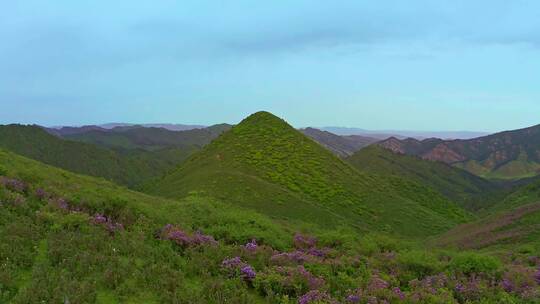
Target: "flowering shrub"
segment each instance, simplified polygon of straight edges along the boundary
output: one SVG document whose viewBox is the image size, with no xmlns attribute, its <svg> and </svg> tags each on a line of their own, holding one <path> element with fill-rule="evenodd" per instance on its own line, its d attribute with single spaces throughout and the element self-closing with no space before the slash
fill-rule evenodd
<svg viewBox="0 0 540 304">
<path fill-rule="evenodd" d="M 318 290 L 325 286 L 325 281 L 322 277 L 318 277 L 314 275 L 303 266 L 298 266 L 294 267 L 288 266 L 276 266 L 267 268 L 264 272 L 260 272 L 255 282 L 255 285 L 257 289 L 266 294 L 281 294 L 292 295 L 296 297 L 300 296 L 311 290 Z"/>
<path fill-rule="evenodd" d="M 270 262 L 275 265 L 282 265 L 280 266 L 293 265 L 302 264 L 309 261 L 313 261 L 313 256 L 307 254 L 301 251 L 296 250 L 298 251 L 291 252 L 279 253 L 275 254 L 270 258 Z"/>
<path fill-rule="evenodd" d="M 101 225 L 105 227 L 110 233 L 115 233 L 115 232 L 123 230 L 124 228 L 122 224 L 114 221 L 110 218 L 98 213 L 93 216 L 91 222 L 96 225 Z"/>
<path fill-rule="evenodd" d="M 198 231 L 191 235 L 174 226 L 170 224 L 166 224 L 161 230 L 158 236 L 159 238 L 164 239 L 170 240 L 182 247 L 192 247 L 204 245 L 217 245 L 217 241 L 210 235 L 206 235 Z"/>
<path fill-rule="evenodd" d="M 312 290 L 310 291 L 299 298 L 298 303 L 300 304 L 319 303 L 317 304 L 328 303 L 335 303 L 337 304 L 338 302 L 330 297 L 326 292 L 324 292 L 317 290 Z"/>
<path fill-rule="evenodd" d="M 12 191 L 20 193 L 24 193 L 27 189 L 27 184 L 24 182 L 13 178 L 9 178 L 4 176 L 0 176 L 0 185 L 1 185 Z"/>
<path fill-rule="evenodd" d="M 296 233 L 294 237 L 294 244 L 295 248 L 300 249 L 307 249 L 315 247 L 317 244 L 317 239 L 314 237 L 308 236 L 298 233 Z"/>
<path fill-rule="evenodd" d="M 244 280 L 249 282 L 256 278 L 256 273 L 254 269 L 248 264 L 242 261 L 240 257 L 237 257 L 226 259 L 222 262 L 222 269 L 226 272 L 229 277 L 241 276 Z"/>
<path fill-rule="evenodd" d="M 39 200 L 43 200 L 49 198 L 49 194 L 43 189 L 41 188 L 39 188 L 35 190 L 35 195 Z"/>
<path fill-rule="evenodd" d="M 257 250 L 258 246 L 255 239 L 252 240 L 244 245 L 244 249 L 249 252 L 253 253 Z"/>
</svg>

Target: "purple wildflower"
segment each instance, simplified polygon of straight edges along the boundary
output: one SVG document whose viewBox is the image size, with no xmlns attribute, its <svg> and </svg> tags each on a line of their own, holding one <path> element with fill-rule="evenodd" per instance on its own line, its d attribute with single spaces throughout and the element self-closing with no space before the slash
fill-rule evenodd
<svg viewBox="0 0 540 304">
<path fill-rule="evenodd" d="M 242 266 L 241 271 L 242 276 L 245 280 L 249 281 L 253 280 L 255 278 L 256 274 L 254 270 L 250 265 L 247 265 L 243 267 Z"/>
<path fill-rule="evenodd" d="M 5 177 L 1 176 L 3 177 L 0 177 L 0 184 L 12 191 L 22 193 L 26 191 L 27 187 L 26 183 L 23 182 L 19 180 Z"/>
<path fill-rule="evenodd" d="M 457 284 L 456 284 L 455 288 L 454 288 L 457 293 L 464 293 L 466 289 L 464 285 L 460 283 L 459 283 Z"/>
<path fill-rule="evenodd" d="M 167 235 L 167 239 L 173 241 L 177 244 L 183 246 L 188 246 L 191 242 L 191 240 L 188 235 L 184 232 L 178 229 L 173 229 L 169 231 Z"/>
<path fill-rule="evenodd" d="M 385 289 L 389 287 L 389 283 L 382 279 L 377 276 L 372 277 L 372 278 L 368 288 L 373 291 L 383 289 Z"/>
<path fill-rule="evenodd" d="M 298 301 L 299 304 L 320 303 L 336 303 L 327 293 L 317 290 L 312 290 L 300 297 Z"/>
<path fill-rule="evenodd" d="M 317 239 L 313 237 L 304 235 L 299 233 L 296 233 L 294 237 L 294 246 L 298 249 L 307 249 L 315 247 L 317 243 Z"/>
<path fill-rule="evenodd" d="M 93 218 L 93 222 L 96 224 L 103 224 L 107 223 L 108 220 L 107 219 L 104 215 L 97 213 L 99 214 L 95 214 Z"/>
<path fill-rule="evenodd" d="M 273 255 L 270 259 L 270 261 L 274 264 L 279 265 L 298 264 L 302 264 L 312 259 L 312 257 L 308 255 L 301 251 L 296 250 L 298 251 L 290 252 L 280 253 Z"/>
<path fill-rule="evenodd" d="M 244 245 L 244 249 L 250 252 L 255 252 L 257 250 L 258 246 L 255 239 L 252 240 Z"/>
<path fill-rule="evenodd" d="M 361 296 L 357 295 L 354 294 L 352 295 L 347 296 L 346 301 L 350 303 L 360 303 L 361 298 L 359 297 Z"/>
<path fill-rule="evenodd" d="M 307 254 L 312 255 L 310 256 L 320 257 L 322 258 L 326 256 L 327 252 L 326 250 L 314 248 L 309 248 L 311 249 L 307 250 Z"/>
<path fill-rule="evenodd" d="M 198 231 L 191 237 L 190 244 L 193 245 L 217 245 L 217 242 L 212 236 L 203 234 L 199 231 Z"/>
<path fill-rule="evenodd" d="M 534 278 L 537 284 L 540 285 L 540 266 L 534 275 Z"/>
<path fill-rule="evenodd" d="M 237 257 L 226 259 L 222 262 L 222 267 L 228 269 L 232 269 L 240 267 L 243 263 L 240 258 L 240 257 L 237 256 Z"/>
<path fill-rule="evenodd" d="M 398 286 L 392 289 L 392 290 L 395 296 L 396 295 L 400 300 L 404 300 L 405 299 L 405 295 Z"/>
<path fill-rule="evenodd" d="M 44 189 L 40 188 L 37 188 L 35 192 L 35 196 L 40 200 L 46 199 L 49 195 L 48 194 Z"/>
<path fill-rule="evenodd" d="M 502 280 L 501 285 L 503 289 L 507 292 L 512 292 L 514 288 L 513 283 L 509 280 L 505 278 L 505 279 Z"/>
</svg>

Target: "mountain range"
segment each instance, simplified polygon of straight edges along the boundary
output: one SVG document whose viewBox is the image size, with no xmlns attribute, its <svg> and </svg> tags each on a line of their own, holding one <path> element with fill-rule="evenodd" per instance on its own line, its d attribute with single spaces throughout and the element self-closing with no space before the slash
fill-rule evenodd
<svg viewBox="0 0 540 304">
<path fill-rule="evenodd" d="M 380 146 L 399 154 L 414 155 L 426 160 L 443 162 L 468 171 L 482 177 L 498 179 L 516 179 L 534 176 L 540 174 L 540 152 L 538 148 L 540 141 L 540 125 L 523 129 L 503 132 L 477 138 L 465 140 L 443 140 L 435 138 L 420 140 L 410 138 L 402 140 L 395 138 L 390 138 L 379 143 Z"/>
<path fill-rule="evenodd" d="M 221 125 L 177 131 L 162 127 L 134 125 L 92 126 L 52 129 L 29 125 L 0 125 L 0 303 L 427 303 L 536 303 L 540 296 L 540 174 L 535 170 L 540 152 L 539 126 L 469 139 L 452 140 L 343 136 L 312 128 L 297 130 L 277 116 L 265 111 L 254 113 L 235 125 Z"/>
</svg>

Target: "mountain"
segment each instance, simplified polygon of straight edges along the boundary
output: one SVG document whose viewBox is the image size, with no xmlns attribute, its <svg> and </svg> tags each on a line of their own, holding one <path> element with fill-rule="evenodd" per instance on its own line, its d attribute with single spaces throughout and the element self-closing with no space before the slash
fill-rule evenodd
<svg viewBox="0 0 540 304">
<path fill-rule="evenodd" d="M 410 156 L 401 154 L 397 154 L 377 145 L 372 145 L 355 153 L 347 159 L 354 167 L 361 171 L 375 174 L 392 175 L 410 179 L 422 184 L 429 186 L 456 203 L 465 208 L 472 211 L 489 207 L 486 205 L 489 194 L 493 195 L 498 194 L 499 186 L 484 179 L 461 169 L 453 167 L 441 162 L 435 162 L 424 160 L 415 156 Z"/>
<path fill-rule="evenodd" d="M 153 151 L 165 148 L 182 148 L 187 149 L 200 148 L 208 143 L 232 126 L 225 124 L 220 124 L 201 129 L 195 129 L 184 131 L 172 131 L 161 128 L 133 126 L 127 127 L 116 127 L 107 131 L 99 130 L 92 130 L 82 133 L 66 135 L 64 138 L 103 146 L 108 148 L 127 149 L 141 149 Z"/>
<path fill-rule="evenodd" d="M 534 176 L 540 174 L 540 125 L 528 128 L 504 132 L 468 140 L 456 140 L 426 139 L 421 141 L 411 138 L 403 140 L 395 138 L 390 138 L 379 143 L 379 145 L 396 153 L 411 155 L 415 155 L 427 160 L 440 161 L 466 170 L 476 175 L 488 178 L 499 179 L 516 179 Z"/>
<path fill-rule="evenodd" d="M 112 129 L 120 127 L 136 127 L 157 128 L 161 128 L 166 129 L 172 131 L 183 131 L 195 129 L 201 129 L 206 128 L 206 126 L 200 125 L 194 125 L 176 124 L 164 123 L 142 124 L 119 123 L 109 123 L 103 124 L 98 126 L 105 129 Z"/>
<path fill-rule="evenodd" d="M 75 127 L 71 127 L 49 128 L 43 128 L 49 133 L 58 136 L 74 135 L 75 134 L 85 133 L 91 131 L 103 131 L 107 130 L 103 128 L 98 126 L 90 125 L 89 126 Z"/>
<path fill-rule="evenodd" d="M 411 138 L 420 139 L 432 138 L 455 139 L 469 139 L 488 135 L 489 133 L 484 132 L 462 131 L 416 131 L 394 130 L 368 130 L 357 128 L 335 127 L 322 127 L 321 130 L 327 131 L 339 135 L 359 135 L 377 138 L 380 139 L 386 139 L 391 137 L 395 137 L 400 139 Z"/>
<path fill-rule="evenodd" d="M 174 171 L 145 188 L 149 193 L 175 198 L 184 197 L 190 193 L 204 193 L 235 205 L 251 208 L 278 219 L 294 221 L 300 220 L 330 227 L 348 223 L 360 229 L 369 230 L 388 230 L 399 234 L 419 236 L 437 233 L 468 219 L 469 215 L 435 191 L 420 184 L 393 176 L 382 176 L 359 172 L 311 139 L 296 130 L 281 119 L 267 112 L 258 112 L 248 117 L 188 159 Z"/>
<path fill-rule="evenodd" d="M 339 136 L 329 132 L 313 128 L 299 129 L 300 132 L 316 141 L 337 155 L 341 157 L 346 157 L 351 155 L 355 152 L 370 144 L 378 141 L 378 139 L 367 137 L 355 135 L 345 136 Z"/>
<path fill-rule="evenodd" d="M 188 157 L 197 148 L 191 147 L 162 149 L 154 152 L 135 150 L 128 153 L 121 153 L 91 144 L 63 139 L 48 133 L 39 126 L 9 125 L 2 125 L 0 129 L 0 148 L 6 149 L 27 157 L 74 172 L 108 179 L 127 186 L 133 187 L 149 179 L 162 174 Z M 92 132 L 102 132 L 100 131 L 88 131 Z"/>
</svg>

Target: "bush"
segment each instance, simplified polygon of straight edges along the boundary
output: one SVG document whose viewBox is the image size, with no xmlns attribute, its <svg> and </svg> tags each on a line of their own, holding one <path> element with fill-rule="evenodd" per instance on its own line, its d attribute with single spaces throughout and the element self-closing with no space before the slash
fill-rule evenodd
<svg viewBox="0 0 540 304">
<path fill-rule="evenodd" d="M 451 260 L 449 266 L 450 270 L 457 271 L 467 275 L 484 273 L 482 274 L 492 275 L 496 274 L 501 270 L 502 264 L 497 258 L 476 253 L 469 252 L 465 252 L 457 255 Z"/>
<path fill-rule="evenodd" d="M 398 261 L 403 269 L 407 271 L 412 276 L 408 279 L 420 278 L 440 272 L 441 265 L 435 256 L 425 251 L 419 250 L 411 250 L 399 254 Z"/>
</svg>

